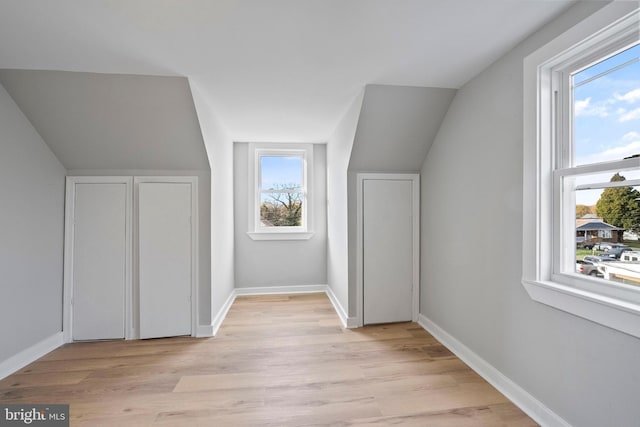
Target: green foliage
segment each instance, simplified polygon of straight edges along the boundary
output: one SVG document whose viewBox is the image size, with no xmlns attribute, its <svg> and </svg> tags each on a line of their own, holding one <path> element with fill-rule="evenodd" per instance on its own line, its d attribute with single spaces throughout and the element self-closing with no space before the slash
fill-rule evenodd
<svg viewBox="0 0 640 427">
<path fill-rule="evenodd" d="M 581 218 L 586 215 L 594 213 L 594 207 L 580 204 L 576 205 L 576 218 Z"/>
<path fill-rule="evenodd" d="M 640 192 L 629 186 L 624 187 L 608 188 L 605 189 L 596 204 L 596 212 L 598 216 L 602 217 L 604 221 L 610 224 L 627 230 L 640 231 L 640 199 Z M 616 182 L 624 181 L 625 177 L 617 173 L 609 181 Z"/>
</svg>

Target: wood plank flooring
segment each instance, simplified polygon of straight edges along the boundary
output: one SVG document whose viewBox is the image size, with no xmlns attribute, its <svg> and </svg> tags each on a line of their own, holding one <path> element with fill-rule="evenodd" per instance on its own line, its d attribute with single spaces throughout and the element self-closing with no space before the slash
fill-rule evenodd
<svg viewBox="0 0 640 427">
<path fill-rule="evenodd" d="M 71 426 L 123 426 L 146 425 L 191 426 L 383 426 L 389 425 L 449 427 L 484 426 L 536 426 L 534 422 L 415 323 L 372 326 L 353 330 L 343 330 L 325 293 L 269 296 L 245 296 L 237 298 L 217 336 L 209 339 L 180 338 L 67 344 L 0 382 L 0 403 L 70 403 Z"/>
</svg>

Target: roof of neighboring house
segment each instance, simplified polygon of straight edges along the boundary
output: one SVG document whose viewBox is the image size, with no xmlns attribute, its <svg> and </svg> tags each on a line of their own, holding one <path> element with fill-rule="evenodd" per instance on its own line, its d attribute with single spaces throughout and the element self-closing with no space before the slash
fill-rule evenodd
<svg viewBox="0 0 640 427">
<path fill-rule="evenodd" d="M 619 228 L 607 223 L 600 221 L 590 221 L 576 227 L 577 232 L 578 231 L 601 230 L 624 230 L 621 228 Z"/>
</svg>

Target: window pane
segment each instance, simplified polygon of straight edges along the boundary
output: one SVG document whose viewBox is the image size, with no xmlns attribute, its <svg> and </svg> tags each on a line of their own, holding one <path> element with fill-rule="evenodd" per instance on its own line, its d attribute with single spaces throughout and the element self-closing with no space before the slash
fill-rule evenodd
<svg viewBox="0 0 640 427">
<path fill-rule="evenodd" d="M 262 227 L 278 227 L 285 226 L 289 227 L 296 226 L 302 226 L 303 192 L 291 192 L 271 193 L 261 193 L 260 208 L 260 222 Z"/>
<path fill-rule="evenodd" d="M 631 155 L 640 154 L 640 44 L 631 48 L 575 74 L 573 78 L 573 114 L 574 165 L 581 165 L 613 160 L 620 160 Z"/>
<path fill-rule="evenodd" d="M 261 185 L 262 190 L 303 189 L 303 156 L 260 156 Z"/>
<path fill-rule="evenodd" d="M 576 237 L 576 272 L 594 277 L 640 287 L 640 242 L 637 235 L 640 230 L 640 186 L 630 185 L 600 189 L 585 189 L 575 191 Z M 581 177 L 581 181 L 589 181 L 594 184 L 605 182 L 626 182 L 624 173 L 609 174 L 609 180 L 603 180 L 602 174 Z M 636 175 L 639 171 L 630 171 Z"/>
</svg>

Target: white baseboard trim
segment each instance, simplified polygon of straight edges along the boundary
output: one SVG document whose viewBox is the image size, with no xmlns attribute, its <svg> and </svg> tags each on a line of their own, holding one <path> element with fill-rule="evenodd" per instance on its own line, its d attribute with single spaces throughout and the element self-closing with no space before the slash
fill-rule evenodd
<svg viewBox="0 0 640 427">
<path fill-rule="evenodd" d="M 336 312 L 344 328 L 347 328 L 347 319 L 348 317 L 344 309 L 335 295 L 331 287 L 327 286 L 326 293 Z"/>
<path fill-rule="evenodd" d="M 472 369 L 503 394 L 541 426 L 558 427 L 572 427 L 566 421 L 550 409 L 479 356 L 424 315 L 419 314 L 417 323 L 457 356 Z"/>
<path fill-rule="evenodd" d="M 64 344 L 63 332 L 59 332 L 41 341 L 5 360 L 0 363 L 0 380 L 12 374 Z"/>
<path fill-rule="evenodd" d="M 208 337 L 212 337 L 213 335 L 213 325 L 198 325 L 196 330 L 195 337 L 199 338 Z"/>
<path fill-rule="evenodd" d="M 326 293 L 342 323 L 343 327 L 349 329 L 357 327 L 357 321 L 355 317 L 348 317 L 346 312 L 340 303 L 336 296 L 331 287 L 327 286 L 326 289 Z"/>
<path fill-rule="evenodd" d="M 359 327 L 358 322 L 356 317 L 348 317 L 347 320 L 347 328 L 350 329 L 358 328 Z"/>
<path fill-rule="evenodd" d="M 212 327 L 210 336 L 215 336 L 217 333 L 227 315 L 228 312 L 234 301 L 235 301 L 236 295 L 235 289 L 230 292 L 230 293 L 227 299 L 222 306 L 213 320 L 211 327 Z"/>
<path fill-rule="evenodd" d="M 236 288 L 234 289 L 236 296 L 245 295 L 260 295 L 283 294 L 306 293 L 311 293 L 326 292 L 327 285 L 294 285 L 292 286 L 281 286 L 259 287 Z"/>
</svg>

